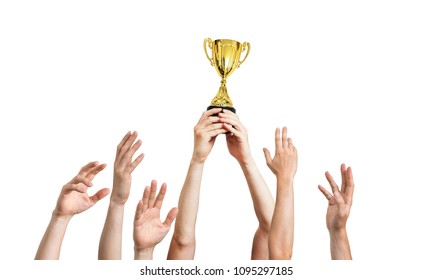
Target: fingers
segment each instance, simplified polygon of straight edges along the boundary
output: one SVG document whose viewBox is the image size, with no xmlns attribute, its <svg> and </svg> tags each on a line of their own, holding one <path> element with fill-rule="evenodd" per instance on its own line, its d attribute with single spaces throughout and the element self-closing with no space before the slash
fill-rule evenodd
<svg viewBox="0 0 433 280">
<path fill-rule="evenodd" d="M 224 110 L 217 115 L 219 116 L 221 122 L 234 126 L 234 129 L 243 133 L 246 133 L 246 129 L 241 122 L 238 115 L 235 114 L 229 110 Z"/>
<path fill-rule="evenodd" d="M 137 205 L 135 215 L 135 219 L 136 221 L 140 219 L 142 215 L 144 209 L 143 202 L 144 201 L 140 200 Z"/>
<path fill-rule="evenodd" d="M 81 175 L 77 175 L 70 181 L 70 185 L 74 185 L 83 184 L 87 187 L 89 187 L 93 186 L 93 184 L 90 179 Z"/>
<path fill-rule="evenodd" d="M 146 186 L 145 190 L 144 190 L 142 199 L 143 203 L 143 211 L 149 208 L 156 208 L 161 209 L 164 199 L 166 193 L 167 187 L 166 183 L 163 183 L 157 196 L 156 197 L 157 185 L 157 181 L 152 179 L 151 186 Z"/>
<path fill-rule="evenodd" d="M 287 147 L 297 153 L 296 147 L 294 146 L 293 141 L 291 138 L 287 138 L 286 143 L 287 143 Z"/>
<path fill-rule="evenodd" d="M 127 146 L 129 150 L 126 152 L 121 160 L 122 162 L 126 163 L 130 163 L 132 160 L 133 155 L 135 154 L 140 147 L 142 143 L 142 141 L 141 140 L 137 140 L 132 146 Z M 129 164 L 130 169 L 132 166 L 132 164 Z"/>
<path fill-rule="evenodd" d="M 209 117 L 202 119 L 197 123 L 196 127 L 199 128 L 204 128 L 210 125 L 215 123 L 219 123 L 220 122 L 220 118 L 215 116 L 209 116 Z"/>
<path fill-rule="evenodd" d="M 149 208 L 149 203 L 150 191 L 150 187 L 148 186 L 146 186 L 143 192 L 143 198 L 142 196 L 143 206 L 143 211 Z"/>
<path fill-rule="evenodd" d="M 346 171 L 346 191 L 347 203 L 352 204 L 353 195 L 354 189 L 354 181 L 353 177 L 352 168 L 350 167 L 348 167 Z"/>
<path fill-rule="evenodd" d="M 283 127 L 282 132 L 282 140 L 281 138 L 282 143 L 282 147 L 284 148 L 288 147 L 289 142 L 288 144 L 287 133 L 287 127 Z"/>
<path fill-rule="evenodd" d="M 343 165 L 342 163 L 340 167 L 341 175 L 341 181 L 342 179 L 341 188 L 341 193 L 343 193 L 344 194 L 346 190 L 346 168 L 344 162 Z"/>
<path fill-rule="evenodd" d="M 126 166 L 131 167 L 131 161 L 134 154 L 140 147 L 142 143 L 141 140 L 135 141 L 138 136 L 138 134 L 135 130 L 133 133 L 125 136 L 119 144 L 117 148 L 117 152 L 115 161 L 115 165 L 119 164 Z M 127 137 L 126 139 L 124 138 Z"/>
<path fill-rule="evenodd" d="M 90 170 L 94 167 L 98 165 L 98 162 L 96 161 L 92 161 L 94 162 L 89 162 L 89 163 L 82 167 L 78 173 L 78 175 L 85 176 L 89 170 Z"/>
<path fill-rule="evenodd" d="M 206 126 L 201 128 L 202 131 L 204 132 L 208 132 L 219 129 L 222 129 L 224 125 L 223 123 L 213 123 L 211 124 L 210 124 Z"/>
<path fill-rule="evenodd" d="M 335 200 L 339 206 L 345 204 L 345 202 L 342 196 L 341 195 L 340 191 L 337 185 L 332 177 L 329 172 L 326 172 L 325 175 L 332 189 L 333 195 L 335 199 Z"/>
<path fill-rule="evenodd" d="M 278 128 L 276 128 L 275 133 L 275 147 L 276 151 L 279 150 L 282 145 L 281 142 L 280 129 Z"/>
<path fill-rule="evenodd" d="M 207 119 L 213 115 L 214 115 L 222 111 L 222 109 L 220 108 L 214 108 L 210 110 L 208 110 L 204 112 L 203 113 L 200 119 L 199 120 L 198 124 L 202 122 L 202 121 Z"/>
<path fill-rule="evenodd" d="M 63 194 L 68 194 L 74 191 L 82 193 L 86 193 L 87 189 L 88 186 L 82 183 L 72 184 L 74 183 L 69 183 L 65 185 L 62 191 Z"/>
<path fill-rule="evenodd" d="M 133 156 L 142 145 L 142 142 L 139 138 L 137 141 L 138 134 L 135 130 L 133 133 L 128 132 L 124 137 L 117 147 L 117 150 L 115 162 L 115 169 L 119 168 L 131 174 L 139 164 L 140 164 L 144 157 L 143 153 L 138 156 L 133 162 L 132 160 Z"/>
<path fill-rule="evenodd" d="M 94 167 L 87 173 L 86 178 L 90 180 L 90 181 L 93 180 L 96 175 L 100 172 L 106 168 L 106 164 L 100 164 Z"/>
<path fill-rule="evenodd" d="M 272 158 L 270 153 L 268 149 L 267 148 L 263 148 L 264 154 L 266 161 L 266 162 L 268 166 L 272 165 Z"/>
<path fill-rule="evenodd" d="M 176 208 L 172 208 L 168 214 L 166 218 L 166 219 L 163 224 L 164 224 L 169 227 L 170 227 L 173 222 L 175 219 L 178 213 L 178 208 L 174 207 Z"/>
<path fill-rule="evenodd" d="M 117 157 L 121 159 L 130 149 L 132 145 L 135 141 L 138 135 L 139 134 L 135 131 L 131 134 L 129 134 L 125 135 L 124 139 L 120 142 L 117 148 Z M 127 136 L 129 137 L 127 137 L 125 141 L 125 138 Z"/>
<path fill-rule="evenodd" d="M 118 145 L 117 148 L 116 157 L 117 157 L 125 143 L 129 138 L 131 136 L 131 132 L 129 130 Z"/>
<path fill-rule="evenodd" d="M 319 185 L 318 187 L 319 189 L 326 198 L 328 200 L 329 200 L 333 197 L 331 193 L 326 190 L 323 186 Z"/>
<path fill-rule="evenodd" d="M 219 134 L 227 132 L 227 130 L 223 128 L 223 124 L 221 123 L 214 123 L 206 126 L 200 127 L 195 126 L 197 127 L 194 128 L 194 134 L 199 137 L 201 138 L 205 138 L 208 140 L 213 137 Z"/>
<path fill-rule="evenodd" d="M 242 132 L 241 131 L 236 129 L 233 125 L 227 123 L 223 123 L 223 128 L 227 131 L 231 133 L 231 135 L 226 135 L 229 136 L 233 136 L 233 135 L 239 138 L 240 137 L 242 136 Z"/>
<path fill-rule="evenodd" d="M 108 195 L 110 191 L 108 188 L 104 188 L 104 189 L 99 190 L 97 193 L 90 197 L 89 197 L 91 201 L 95 204 L 96 203 L 100 200 Z"/>
<path fill-rule="evenodd" d="M 221 122 L 221 118 L 217 116 L 212 116 L 216 114 L 217 114 L 223 110 L 220 108 L 215 108 L 208 111 L 205 111 L 202 115 L 199 121 L 195 127 L 194 128 L 194 133 L 198 135 L 205 136 L 207 137 L 205 138 L 211 138 L 223 133 L 226 133 L 228 130 L 223 127 L 223 123 Z"/>
<path fill-rule="evenodd" d="M 335 182 L 333 178 L 328 171 L 326 172 L 325 173 L 326 179 L 327 179 L 331 187 L 333 193 L 338 192 L 339 190 L 338 186 Z"/>
<path fill-rule="evenodd" d="M 340 192 L 337 190 L 338 191 L 334 192 L 334 196 L 336 201 L 339 206 L 341 206 L 345 204 L 345 202 Z"/>
<path fill-rule="evenodd" d="M 167 188 L 167 186 L 164 182 L 161 187 L 157 197 L 155 201 L 154 207 L 160 209 L 161 209 L 166 192 Z"/>
<path fill-rule="evenodd" d="M 157 182 L 154 180 L 151 181 L 150 194 L 148 202 L 148 206 L 149 208 L 153 208 L 154 206 L 156 194 L 157 188 Z"/>
<path fill-rule="evenodd" d="M 212 138 L 220 134 L 223 134 L 227 132 L 227 130 L 222 128 L 223 129 L 216 129 L 212 131 L 208 132 L 208 137 L 211 138 Z"/>
<path fill-rule="evenodd" d="M 133 172 L 137 166 L 141 163 L 144 158 L 144 154 L 142 152 L 129 166 L 130 172 Z"/>
</svg>

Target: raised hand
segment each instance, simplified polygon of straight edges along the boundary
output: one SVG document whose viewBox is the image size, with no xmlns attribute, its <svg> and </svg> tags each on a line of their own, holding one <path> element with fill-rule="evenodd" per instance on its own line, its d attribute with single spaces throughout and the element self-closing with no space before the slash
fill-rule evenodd
<svg viewBox="0 0 433 280">
<path fill-rule="evenodd" d="M 254 209 L 259 225 L 254 235 L 251 254 L 251 259 L 269 259 L 268 238 L 274 205 L 274 201 L 265 181 L 263 179 L 251 154 L 248 139 L 248 132 L 246 128 L 240 120 L 239 116 L 228 110 L 224 110 L 218 114 L 225 128 L 228 132 L 226 135 L 226 141 L 229 152 L 239 163 L 247 182 L 254 207 Z"/>
<path fill-rule="evenodd" d="M 237 161 L 241 163 L 246 161 L 250 159 L 251 153 L 248 141 L 248 132 L 245 126 L 241 122 L 238 115 L 235 114 L 229 110 L 224 110 L 217 115 L 220 117 L 220 122 L 224 123 L 223 128 L 230 132 L 226 134 L 226 140 L 228 149 L 230 153 Z"/>
<path fill-rule="evenodd" d="M 274 158 L 272 158 L 268 149 L 264 148 L 264 152 L 266 160 L 267 165 L 271 170 L 278 178 L 285 179 L 289 179 L 294 177 L 296 173 L 297 169 L 297 152 L 296 148 L 293 144 L 291 138 L 287 138 L 287 128 L 283 126 L 282 137 L 281 137 L 279 128 L 276 129 L 275 134 L 275 153 Z"/>
<path fill-rule="evenodd" d="M 74 215 L 82 212 L 90 208 L 103 198 L 108 195 L 110 189 L 106 188 L 97 191 L 93 196 L 88 196 L 87 189 L 92 186 L 92 181 L 96 175 L 107 166 L 104 164 L 98 164 L 98 162 L 91 162 L 82 167 L 78 174 L 69 182 L 63 186 L 58 199 L 49 224 L 41 241 L 36 254 L 35 259 L 40 260 L 50 260 L 59 259 L 62 242 L 69 222 Z"/>
<path fill-rule="evenodd" d="M 82 212 L 90 208 L 109 193 L 109 189 L 105 188 L 98 191 L 93 196 L 89 196 L 87 192 L 88 188 L 93 186 L 92 181 L 95 176 L 107 166 L 104 164 L 98 164 L 98 162 L 91 162 L 82 167 L 78 174 L 71 181 L 64 185 L 59 196 L 56 207 L 53 214 L 61 216 L 64 215 L 71 216 Z"/>
<path fill-rule="evenodd" d="M 218 108 L 215 108 L 204 112 L 198 122 L 194 128 L 194 148 L 192 160 L 199 162 L 204 162 L 211 151 L 214 145 L 217 136 L 228 131 L 223 128 L 223 123 L 220 122 L 220 118 L 214 115 L 222 110 Z"/>
<path fill-rule="evenodd" d="M 290 138 L 287 137 L 287 128 L 283 126 L 282 137 L 278 127 L 275 132 L 275 155 L 272 159 L 268 149 L 264 148 L 264 153 L 266 160 L 268 166 L 277 178 L 277 191 L 275 207 L 273 214 L 271 227 L 269 234 L 269 255 L 270 259 L 291 259 L 293 250 L 294 230 L 294 194 L 293 185 L 294 179 L 297 169 L 297 160 L 298 158 L 297 151 Z"/>
<path fill-rule="evenodd" d="M 172 208 L 163 223 L 160 219 L 160 212 L 167 188 L 166 183 L 162 184 L 159 194 L 156 197 L 157 187 L 157 182 L 153 180 L 150 187 L 148 186 L 144 189 L 142 200 L 140 200 L 137 206 L 134 222 L 134 232 L 133 232 L 135 255 L 135 259 L 152 259 L 152 255 L 154 247 L 163 240 L 170 229 L 172 223 L 176 217 L 178 212 L 178 208 Z"/>
<path fill-rule="evenodd" d="M 340 189 L 328 171 L 325 175 L 332 189 L 332 194 L 326 190 L 323 186 L 319 185 L 319 190 L 321 191 L 328 201 L 328 207 L 326 217 L 326 222 L 330 235 L 331 258 L 335 260 L 350 260 L 352 259 L 349 241 L 346 229 L 346 224 L 349 216 L 352 203 L 354 188 L 354 181 L 351 167 L 346 168 L 345 164 L 341 164 L 341 179 L 342 177 L 341 189 Z"/>
<path fill-rule="evenodd" d="M 351 167 L 346 168 L 345 164 L 341 164 L 341 174 L 342 182 L 340 190 L 338 186 L 329 172 L 325 173 L 326 178 L 330 185 L 332 190 L 332 194 L 326 190 L 323 186 L 319 185 L 319 190 L 321 191 L 328 201 L 328 207 L 327 211 L 326 220 L 327 227 L 329 231 L 337 231 L 345 228 L 352 204 L 353 193 L 354 189 L 354 184 L 352 171 Z"/>
<path fill-rule="evenodd" d="M 220 134 L 228 132 L 223 127 L 223 123 L 219 122 L 220 118 L 214 115 L 221 111 L 218 107 L 204 112 L 197 123 L 194 128 L 194 148 L 188 171 L 185 180 L 179 199 L 178 208 L 179 206 L 179 212 L 176 223 L 167 258 L 170 259 L 181 260 L 194 259 L 195 251 L 195 230 L 199 205 L 199 199 L 202 176 L 205 162 L 214 145 L 216 137 Z"/>
<path fill-rule="evenodd" d="M 128 132 L 124 137 L 117 147 L 116 156 L 114 164 L 114 168 L 113 189 L 111 196 L 111 200 L 117 203 L 124 204 L 127 200 L 129 196 L 131 184 L 131 174 L 144 158 L 144 154 L 142 153 L 136 158 L 132 161 L 134 155 L 140 147 L 142 143 L 140 139 L 135 142 L 138 136 L 137 132 Z"/>
<path fill-rule="evenodd" d="M 124 209 L 126 201 L 128 200 L 130 192 L 132 177 L 132 173 L 144 158 L 144 154 L 141 154 L 133 160 L 133 156 L 141 146 L 141 140 L 137 140 L 137 132 L 128 132 L 123 138 L 117 147 L 116 155 L 114 164 L 113 187 L 106 219 L 100 240 L 99 247 L 98 258 L 106 260 L 121 259 L 122 245 L 122 236 Z"/>
</svg>

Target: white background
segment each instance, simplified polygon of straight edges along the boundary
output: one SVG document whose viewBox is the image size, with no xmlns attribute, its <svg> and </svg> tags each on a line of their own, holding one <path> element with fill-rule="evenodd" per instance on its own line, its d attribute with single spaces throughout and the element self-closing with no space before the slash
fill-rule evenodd
<svg viewBox="0 0 433 280">
<path fill-rule="evenodd" d="M 0 261 L 9 268 L 24 262 L 35 270 L 41 269 L 26 261 L 33 259 L 56 202 L 60 189 L 87 162 L 97 160 L 109 165 L 94 181 L 94 188 L 111 187 L 115 148 L 127 131 L 138 131 L 145 159 L 133 174 L 133 186 L 125 212 L 123 247 L 123 259 L 133 259 L 132 224 L 133 214 L 144 187 L 153 179 L 168 183 L 168 194 L 163 206 L 163 217 L 177 203 L 193 147 L 193 127 L 219 88 L 219 77 L 206 58 L 203 49 L 203 38 L 225 38 L 251 42 L 251 52 L 244 64 L 228 79 L 228 89 L 239 116 L 249 131 L 250 146 L 259 167 L 273 194 L 275 194 L 275 178 L 265 164 L 262 148 L 267 147 L 273 152 L 274 129 L 286 125 L 299 153 L 298 171 L 295 180 L 295 224 L 294 265 L 316 264 L 320 268 L 329 258 L 329 239 L 325 224 L 326 200 L 317 189 L 318 184 L 328 185 L 323 173 L 328 170 L 339 180 L 339 167 L 342 162 L 353 167 L 356 188 L 348 230 L 356 270 L 345 267 L 328 272 L 335 275 L 342 271 L 364 271 L 365 265 L 380 268 L 382 273 L 428 273 L 423 263 L 432 253 L 431 205 L 433 157 L 431 124 L 433 117 L 431 97 L 433 90 L 433 10 L 429 1 L 375 1 L 262 1 L 58 1 L 3 1 L 0 5 L 0 171 L 1 202 Z M 238 164 L 227 151 L 223 137 L 219 137 L 205 167 L 197 228 L 197 258 L 202 264 L 224 262 L 235 264 L 248 260 L 257 223 L 246 183 Z M 62 260 L 95 261 L 108 203 L 106 198 L 93 208 L 73 218 L 67 230 L 61 253 Z M 165 259 L 172 230 L 155 250 L 155 260 Z"/>
</svg>

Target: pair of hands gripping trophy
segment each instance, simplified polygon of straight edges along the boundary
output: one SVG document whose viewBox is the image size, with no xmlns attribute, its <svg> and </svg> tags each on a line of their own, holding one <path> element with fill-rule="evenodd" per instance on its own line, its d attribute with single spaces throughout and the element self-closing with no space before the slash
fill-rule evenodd
<svg viewBox="0 0 433 280">
<path fill-rule="evenodd" d="M 195 228 L 199 203 L 199 198 L 201 179 L 205 162 L 212 149 L 217 135 L 225 133 L 227 146 L 230 153 L 238 162 L 245 176 L 254 207 L 255 213 L 259 224 L 253 239 L 251 259 L 290 259 L 292 254 L 293 240 L 293 181 L 297 167 L 297 151 L 290 139 L 287 139 L 287 129 L 283 128 L 283 137 L 280 136 L 280 129 L 276 130 L 275 140 L 276 148 L 274 159 L 271 156 L 269 150 L 263 149 L 267 164 L 277 177 L 277 196 L 275 205 L 269 189 L 258 169 L 249 147 L 247 130 L 241 122 L 238 116 L 228 110 L 223 110 L 216 108 L 203 113 L 194 130 L 194 149 L 189 168 L 179 201 L 179 215 L 177 219 L 169 252 L 168 259 L 193 259 L 195 251 Z"/>
<path fill-rule="evenodd" d="M 184 184 L 179 199 L 179 214 L 177 218 L 168 254 L 168 259 L 194 259 L 196 244 L 195 231 L 199 202 L 201 183 L 205 162 L 213 147 L 217 136 L 221 134 L 225 134 L 228 149 L 230 153 L 239 163 L 245 176 L 253 202 L 255 211 L 259 224 L 253 240 L 252 259 L 268 259 L 268 238 L 274 204 L 272 196 L 266 184 L 261 175 L 251 154 L 248 142 L 247 131 L 240 121 L 238 116 L 228 110 L 223 110 L 217 108 L 204 112 L 194 128 L 194 149 Z"/>
</svg>

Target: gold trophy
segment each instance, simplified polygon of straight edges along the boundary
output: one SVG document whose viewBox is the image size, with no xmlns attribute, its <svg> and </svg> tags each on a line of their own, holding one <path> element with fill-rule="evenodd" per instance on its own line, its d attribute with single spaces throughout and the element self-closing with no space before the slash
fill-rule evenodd
<svg viewBox="0 0 433 280">
<path fill-rule="evenodd" d="M 215 108 L 227 109 L 236 114 L 236 111 L 227 91 L 226 80 L 246 59 L 250 51 L 250 44 L 247 42 L 241 43 L 234 40 L 224 39 L 218 39 L 213 42 L 210 38 L 206 38 L 203 44 L 205 53 L 212 66 L 214 66 L 216 70 L 221 77 L 221 85 L 218 92 L 207 109 L 208 110 Z M 208 55 L 207 47 L 212 50 L 212 57 Z M 241 53 L 246 51 L 245 57 L 241 60 Z"/>
</svg>

